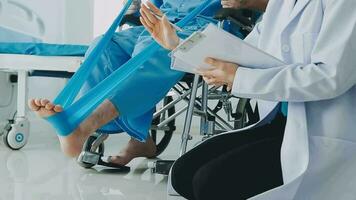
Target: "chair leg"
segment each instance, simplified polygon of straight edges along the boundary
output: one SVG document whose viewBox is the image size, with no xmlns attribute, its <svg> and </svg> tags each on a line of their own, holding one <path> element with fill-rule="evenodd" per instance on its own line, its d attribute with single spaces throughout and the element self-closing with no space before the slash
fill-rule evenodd
<svg viewBox="0 0 356 200">
<path fill-rule="evenodd" d="M 182 156 L 186 152 L 188 140 L 190 139 L 190 131 L 191 127 L 192 119 L 194 112 L 196 96 L 199 84 L 199 75 L 195 75 L 194 78 L 193 84 L 192 91 L 190 95 L 190 99 L 188 109 L 186 115 L 182 137 L 180 152 L 180 156 Z"/>
<path fill-rule="evenodd" d="M 208 118 L 207 120 L 208 114 L 207 115 L 208 107 L 208 85 L 204 81 L 202 89 L 201 107 L 201 112 L 202 110 L 203 115 L 201 115 L 200 132 L 201 135 L 205 135 L 209 134 L 208 131 Z"/>
</svg>

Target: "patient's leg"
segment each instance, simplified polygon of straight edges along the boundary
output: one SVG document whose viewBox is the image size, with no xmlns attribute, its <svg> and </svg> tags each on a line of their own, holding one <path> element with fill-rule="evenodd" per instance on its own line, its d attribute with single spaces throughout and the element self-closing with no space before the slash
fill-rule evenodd
<svg viewBox="0 0 356 200">
<path fill-rule="evenodd" d="M 102 126 L 106 124 L 119 115 L 117 111 L 110 101 L 105 101 L 84 121 L 80 124 L 78 128 L 74 130 L 71 134 L 65 137 L 59 136 L 58 135 L 61 146 L 62 151 L 67 155 L 71 157 L 75 157 L 79 155 L 82 149 L 83 144 L 90 135 Z M 51 116 L 57 113 L 62 112 L 63 108 L 59 105 L 55 105 L 47 99 L 33 99 L 29 101 L 29 105 L 30 109 L 36 113 L 39 117 L 44 118 Z"/>
<path fill-rule="evenodd" d="M 119 114 L 113 104 L 109 100 L 105 100 L 85 121 L 84 120 L 76 130 L 72 133 L 66 137 L 58 136 L 61 146 L 62 151 L 67 155 L 71 157 L 75 157 L 79 155 L 82 149 L 84 143 L 89 136 L 94 132 L 101 127 L 119 116 Z M 137 157 L 153 157 L 156 152 L 156 147 L 151 137 L 149 137 L 145 143 L 139 142 L 132 138 L 129 143 L 119 155 L 111 158 L 112 162 L 119 164 L 125 165 L 133 159 Z M 36 113 L 39 117 L 44 118 L 51 116 L 55 114 L 64 111 L 60 105 L 55 105 L 47 99 L 33 99 L 29 101 L 29 105 L 30 109 Z"/>
<path fill-rule="evenodd" d="M 131 58 L 131 54 L 137 41 L 138 37 L 144 29 L 143 27 L 136 27 L 117 33 L 112 40 L 102 56 L 101 57 L 97 65 L 88 79 L 88 80 L 84 85 L 80 96 L 85 94 L 89 90 L 94 87 L 124 63 Z M 118 117 L 118 113 L 116 107 L 111 103 L 112 101 L 107 100 L 102 104 L 84 121 L 80 125 L 73 133 L 66 137 L 59 136 L 59 138 L 63 152 L 68 155 L 74 157 L 79 154 L 86 139 L 94 132 L 114 119 Z M 142 143 L 135 141 L 132 139 L 125 149 L 119 154 L 120 162 L 117 158 L 114 162 L 125 164 L 135 157 L 145 156 L 146 157 L 151 157 L 155 155 L 155 146 L 151 138 L 148 138 L 146 143 Z M 47 100 L 34 99 L 29 102 L 30 109 L 34 111 L 41 117 L 48 117 L 62 111 L 61 105 L 55 105 Z M 91 47 L 88 51 L 89 54 L 99 40 L 98 38 L 91 46 Z"/>
</svg>

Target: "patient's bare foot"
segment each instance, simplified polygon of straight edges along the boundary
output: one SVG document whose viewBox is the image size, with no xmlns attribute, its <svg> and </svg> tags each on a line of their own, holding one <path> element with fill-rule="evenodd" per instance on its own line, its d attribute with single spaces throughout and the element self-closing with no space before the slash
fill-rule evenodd
<svg viewBox="0 0 356 200">
<path fill-rule="evenodd" d="M 63 108 L 59 105 L 54 105 L 53 103 L 46 99 L 32 99 L 30 100 L 29 100 L 28 104 L 31 110 L 35 112 L 39 117 L 44 118 L 49 117 L 55 114 L 63 111 Z"/>
<path fill-rule="evenodd" d="M 80 152 L 82 148 L 82 144 L 85 139 L 80 128 L 77 128 L 74 132 L 69 135 L 70 136 L 64 137 L 58 136 L 60 141 L 62 151 L 67 155 L 71 157 L 77 157 Z M 42 118 L 46 118 L 56 114 L 62 112 L 63 110 L 62 106 L 58 105 L 54 105 L 53 103 L 46 99 L 31 99 L 28 103 L 29 108 L 34 112 L 40 117 Z"/>
<path fill-rule="evenodd" d="M 156 153 L 156 146 L 153 141 L 151 137 L 149 137 L 145 143 L 140 142 L 132 138 L 131 139 L 125 148 L 120 152 L 118 156 L 113 156 L 109 157 L 109 162 L 115 163 L 116 164 L 125 165 L 129 163 L 132 159 L 139 157 L 146 157 L 151 158 L 149 157 L 154 157 Z"/>
<path fill-rule="evenodd" d="M 106 100 L 83 122 L 71 133 L 67 136 L 63 137 L 62 136 L 58 136 L 61 146 L 62 151 L 68 156 L 73 157 L 77 157 L 80 153 L 82 149 L 84 143 L 89 136 L 99 128 L 118 116 L 118 112 L 114 106 L 110 101 Z M 35 112 L 39 116 L 43 118 L 49 117 L 64 110 L 60 105 L 55 105 L 47 99 L 31 99 L 28 104 L 31 110 Z"/>
</svg>

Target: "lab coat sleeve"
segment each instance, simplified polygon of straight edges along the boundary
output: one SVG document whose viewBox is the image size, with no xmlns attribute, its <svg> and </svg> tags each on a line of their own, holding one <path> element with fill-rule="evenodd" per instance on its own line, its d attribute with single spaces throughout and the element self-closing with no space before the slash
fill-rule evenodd
<svg viewBox="0 0 356 200">
<path fill-rule="evenodd" d="M 352 0 L 327 0 L 322 26 L 314 47 L 311 54 L 311 64 L 295 64 L 273 68 L 263 69 L 254 69 L 242 67 L 238 68 L 233 85 L 232 93 L 239 97 L 254 98 L 271 101 L 279 101 L 300 102 L 324 100 L 334 98 L 345 93 L 356 84 L 356 30 L 355 26 L 356 22 L 356 1 Z"/>
</svg>

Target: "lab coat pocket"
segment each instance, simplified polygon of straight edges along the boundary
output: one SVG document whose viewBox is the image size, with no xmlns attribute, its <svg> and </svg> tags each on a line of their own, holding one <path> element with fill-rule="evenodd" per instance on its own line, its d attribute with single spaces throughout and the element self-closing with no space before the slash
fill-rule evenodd
<svg viewBox="0 0 356 200">
<path fill-rule="evenodd" d="M 311 63 L 311 55 L 316 43 L 317 38 L 319 34 L 317 33 L 304 33 L 303 36 L 303 51 L 304 63 L 308 64 Z"/>
</svg>

